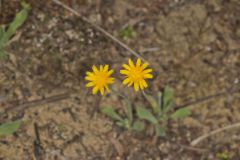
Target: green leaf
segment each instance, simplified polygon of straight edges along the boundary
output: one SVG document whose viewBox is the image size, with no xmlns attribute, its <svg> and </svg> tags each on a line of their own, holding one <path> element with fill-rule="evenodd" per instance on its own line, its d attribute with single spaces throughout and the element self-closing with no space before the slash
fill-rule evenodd
<svg viewBox="0 0 240 160">
<path fill-rule="evenodd" d="M 175 106 L 175 101 L 172 99 L 173 100 L 169 101 L 163 110 L 164 113 L 166 113 L 173 109 L 176 105 Z"/>
<path fill-rule="evenodd" d="M 126 105 L 127 112 L 127 116 L 130 124 L 132 124 L 133 118 L 132 104 L 131 104 L 130 100 L 126 97 L 125 97 L 123 102 L 124 102 L 125 107 Z"/>
<path fill-rule="evenodd" d="M 133 27 L 129 26 L 124 29 L 120 31 L 120 35 L 122 39 L 123 38 L 125 40 L 126 40 L 135 36 L 136 36 L 136 32 L 134 31 Z"/>
<path fill-rule="evenodd" d="M 125 125 L 124 121 L 118 121 L 117 120 L 116 125 L 123 128 L 126 128 Z"/>
<path fill-rule="evenodd" d="M 0 125 L 0 136 L 3 136 L 10 135 L 17 131 L 17 130 L 20 126 L 21 125 L 21 121 L 19 120 L 11 122 L 10 122 Z"/>
<path fill-rule="evenodd" d="M 162 113 L 162 92 L 159 91 L 157 94 L 157 102 L 158 114 L 157 112 L 158 116 L 159 117 L 160 117 Z"/>
<path fill-rule="evenodd" d="M 155 133 L 157 137 L 161 136 L 165 136 L 166 134 L 165 128 L 160 126 L 161 125 L 156 124 L 158 125 L 155 125 Z"/>
<path fill-rule="evenodd" d="M 7 54 L 5 52 L 1 47 L 0 49 L 0 60 L 7 58 Z"/>
<path fill-rule="evenodd" d="M 0 44 L 4 45 L 5 44 L 9 41 L 10 38 L 14 35 L 16 31 L 25 21 L 27 17 L 28 13 L 28 8 L 24 8 L 19 12 L 17 13 L 14 19 L 10 24 L 7 30 L 3 36 L 0 42 Z"/>
<path fill-rule="evenodd" d="M 168 87 L 167 86 L 164 90 L 163 95 L 163 109 L 164 113 L 165 113 L 172 109 L 175 105 L 175 103 L 172 89 Z"/>
<path fill-rule="evenodd" d="M 139 132 L 144 130 L 145 128 L 145 123 L 141 121 L 137 120 L 139 121 L 135 121 L 133 124 L 133 125 L 132 129 Z"/>
<path fill-rule="evenodd" d="M 30 4 L 26 3 L 25 1 L 21 1 L 21 5 L 24 9 L 29 10 L 30 10 L 31 6 L 30 8 Z"/>
<path fill-rule="evenodd" d="M 117 121 L 116 124 L 117 125 L 123 128 L 130 129 L 131 127 L 131 126 L 128 119 L 126 119 L 128 118 L 124 119 L 121 121 Z"/>
<path fill-rule="evenodd" d="M 171 117 L 171 118 L 176 120 L 177 119 L 186 117 L 190 115 L 191 115 L 191 111 L 187 108 L 181 108 L 179 109 L 172 114 Z"/>
<path fill-rule="evenodd" d="M 114 111 L 116 110 L 113 110 L 113 108 L 109 106 L 110 107 L 105 107 L 101 110 L 102 112 L 103 113 L 115 120 L 122 121 L 124 120 Z"/>
<path fill-rule="evenodd" d="M 151 106 L 154 112 L 154 113 L 158 113 L 159 112 L 158 103 L 154 97 L 145 93 L 146 92 L 142 92 L 144 96 Z"/>
<path fill-rule="evenodd" d="M 3 42 L 2 44 L 3 41 L 3 38 L 5 33 L 5 29 L 4 26 L 0 26 L 0 50 L 3 46 Z"/>
<path fill-rule="evenodd" d="M 163 121 L 167 121 L 169 118 L 167 114 L 164 114 L 160 116 L 159 119 L 159 120 Z"/>
<path fill-rule="evenodd" d="M 2 38 L 5 31 L 3 26 L 0 26 L 0 40 Z"/>
<path fill-rule="evenodd" d="M 222 152 L 218 153 L 217 152 L 216 157 L 220 160 L 230 160 L 229 155 L 227 152 L 224 152 L 220 153 Z"/>
<path fill-rule="evenodd" d="M 137 110 L 137 114 L 139 118 L 146 120 L 154 124 L 156 124 L 159 122 L 157 120 L 152 113 L 148 110 L 142 107 L 138 107 L 136 108 Z"/>
<path fill-rule="evenodd" d="M 159 91 L 157 94 L 157 104 L 160 109 L 161 109 L 162 101 L 162 92 Z"/>
<path fill-rule="evenodd" d="M 170 101 L 173 99 L 173 92 L 171 88 L 167 87 L 165 87 L 163 94 L 163 104 L 164 106 L 163 107 L 165 108 L 169 102 Z"/>
</svg>

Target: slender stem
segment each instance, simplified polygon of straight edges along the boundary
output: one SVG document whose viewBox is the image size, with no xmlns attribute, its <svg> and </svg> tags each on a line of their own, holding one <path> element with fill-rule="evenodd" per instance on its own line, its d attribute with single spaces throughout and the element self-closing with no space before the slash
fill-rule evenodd
<svg viewBox="0 0 240 160">
<path fill-rule="evenodd" d="M 120 93 L 112 88 L 111 90 L 118 96 L 124 99 L 124 103 L 126 103 L 124 105 L 126 109 L 126 111 L 125 111 L 127 115 L 130 125 L 132 125 L 133 119 L 133 111 L 132 104 L 128 97 Z"/>
</svg>

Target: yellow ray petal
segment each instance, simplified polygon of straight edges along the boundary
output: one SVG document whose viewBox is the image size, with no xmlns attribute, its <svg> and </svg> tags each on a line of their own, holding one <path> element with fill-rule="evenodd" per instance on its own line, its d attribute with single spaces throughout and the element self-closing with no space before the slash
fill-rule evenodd
<svg viewBox="0 0 240 160">
<path fill-rule="evenodd" d="M 128 61 L 130 67 L 135 67 L 133 62 L 130 58 Z"/>
<path fill-rule="evenodd" d="M 86 74 L 88 76 L 93 76 L 95 75 L 91 72 L 87 71 Z"/>
<path fill-rule="evenodd" d="M 141 63 L 141 59 L 139 58 L 138 57 L 136 64 L 137 67 L 140 67 Z"/>
<path fill-rule="evenodd" d="M 86 75 L 85 80 L 94 81 L 96 80 L 96 77 L 94 76 L 87 76 Z"/>
<path fill-rule="evenodd" d="M 151 74 L 144 74 L 144 76 L 143 77 L 147 79 L 149 79 L 153 78 L 153 75 Z"/>
<path fill-rule="evenodd" d="M 136 91 L 140 90 L 139 89 L 139 83 L 135 82 L 134 85 L 135 92 Z"/>
<path fill-rule="evenodd" d="M 105 65 L 103 71 L 106 72 L 108 71 L 109 67 L 109 65 Z"/>
<path fill-rule="evenodd" d="M 96 86 L 95 86 L 92 91 L 93 94 L 96 94 L 98 92 L 99 88 Z"/>
<path fill-rule="evenodd" d="M 113 78 L 108 78 L 107 83 L 112 84 L 113 83 L 115 79 Z"/>
<path fill-rule="evenodd" d="M 120 73 L 126 75 L 128 75 L 130 72 L 127 70 L 120 70 Z"/>
<path fill-rule="evenodd" d="M 132 86 L 134 82 L 133 81 L 130 81 L 129 85 L 128 83 L 128 87 Z"/>
<path fill-rule="evenodd" d="M 91 87 L 95 85 L 95 83 L 94 82 L 90 82 L 86 84 L 86 87 Z"/>
<path fill-rule="evenodd" d="M 101 95 L 104 95 L 104 87 L 101 87 L 100 90 Z"/>
<path fill-rule="evenodd" d="M 111 70 L 109 71 L 108 71 L 107 75 L 109 76 L 115 71 Z"/>
<path fill-rule="evenodd" d="M 127 70 L 128 70 L 132 69 L 126 64 L 121 65 Z"/>
<path fill-rule="evenodd" d="M 146 61 L 142 66 L 141 66 L 142 71 L 143 70 L 149 65 Z"/>
<path fill-rule="evenodd" d="M 92 67 L 92 68 L 93 71 L 96 75 L 99 71 L 95 65 Z"/>
<path fill-rule="evenodd" d="M 107 92 L 110 92 L 109 88 L 106 84 L 105 86 Z"/>
<path fill-rule="evenodd" d="M 140 89 L 142 89 L 143 91 L 144 87 L 142 81 L 139 82 Z"/>
<path fill-rule="evenodd" d="M 103 72 L 103 65 L 100 65 L 100 72 Z"/>
<path fill-rule="evenodd" d="M 147 69 L 143 71 L 144 74 L 149 73 L 153 71 L 152 69 Z"/>
<path fill-rule="evenodd" d="M 130 78 L 127 78 L 123 81 L 123 85 L 124 83 L 125 85 L 129 83 L 130 82 Z"/>
<path fill-rule="evenodd" d="M 146 88 L 148 87 L 148 85 L 144 79 L 143 78 L 142 83 L 145 89 Z"/>
</svg>

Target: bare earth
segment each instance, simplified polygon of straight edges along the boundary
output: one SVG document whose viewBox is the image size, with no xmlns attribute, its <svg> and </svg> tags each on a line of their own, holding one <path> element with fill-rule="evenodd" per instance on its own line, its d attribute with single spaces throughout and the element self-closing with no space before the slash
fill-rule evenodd
<svg viewBox="0 0 240 160">
<path fill-rule="evenodd" d="M 99 112 L 100 107 L 111 105 L 121 110 L 123 104 L 117 96 L 111 93 L 103 97 L 99 95 L 91 95 L 91 91 L 85 87 L 84 73 L 93 65 L 108 64 L 115 69 L 116 83 L 113 87 L 122 93 L 129 95 L 133 101 L 145 101 L 131 89 L 121 85 L 122 78 L 117 71 L 121 68 L 121 64 L 126 62 L 128 58 L 136 58 L 111 40 L 78 18 L 54 3 L 41 1 L 31 1 L 32 8 L 25 24 L 16 34 L 11 43 L 7 48 L 9 54 L 8 59 L 0 61 L 0 123 L 21 118 L 24 123 L 18 132 L 11 136 L 0 138 L 0 160 L 62 159 L 77 160 L 126 160 L 217 160 L 217 153 L 227 152 L 231 160 L 240 160 L 240 128 L 222 132 L 204 140 L 194 147 L 190 146 L 191 141 L 204 134 L 221 127 L 240 122 L 240 93 L 229 94 L 211 99 L 207 101 L 189 107 L 193 113 L 190 117 L 174 122 L 169 122 L 167 136 L 156 140 L 149 133 L 135 133 L 122 130 L 116 127 L 111 120 Z M 77 1 L 65 0 L 64 2 L 86 17 L 92 22 L 102 27 L 132 48 L 149 61 L 154 70 L 155 78 L 149 82 L 149 87 L 145 92 L 152 93 L 168 85 L 174 89 L 178 105 L 204 97 L 240 87 L 240 0 L 181 0 L 177 1 L 169 0 L 131 0 Z M 127 26 L 132 26 L 137 35 L 126 40 L 121 39 L 118 32 Z M 42 148 L 38 148 L 34 143 L 36 136 L 34 129 L 35 122 L 38 126 Z M 5 10 L 1 23 L 9 22 L 14 14 Z M 28 104 L 31 101 L 50 98 L 52 103 Z M 5 2 L 8 7 L 17 10 L 20 6 L 12 2 Z M 54 100 L 54 97 L 64 94 L 61 100 Z M 7 112 L 3 110 L 12 106 L 16 108 Z M 24 109 L 17 107 L 29 106 Z"/>
</svg>

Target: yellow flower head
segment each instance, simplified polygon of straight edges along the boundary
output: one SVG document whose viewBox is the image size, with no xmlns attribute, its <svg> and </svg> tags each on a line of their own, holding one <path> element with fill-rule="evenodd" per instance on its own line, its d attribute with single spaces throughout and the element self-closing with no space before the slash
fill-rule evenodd
<svg viewBox="0 0 240 160">
<path fill-rule="evenodd" d="M 146 62 L 141 65 L 141 61 L 138 57 L 136 64 L 135 66 L 133 62 L 130 58 L 128 61 L 129 65 L 125 64 L 122 65 L 124 69 L 119 71 L 121 72 L 120 73 L 126 76 L 125 81 L 124 79 L 123 84 L 130 86 L 134 84 L 134 88 L 137 92 L 139 89 L 139 88 L 143 90 L 144 88 L 148 87 L 148 85 L 145 79 L 149 79 L 153 78 L 153 77 L 152 73 L 151 75 L 152 69 L 146 69 L 148 65 L 148 63 Z"/>
<path fill-rule="evenodd" d="M 109 91 L 108 84 L 112 84 L 114 82 L 114 78 L 110 77 L 110 76 L 113 72 L 113 70 L 109 70 L 109 65 L 100 65 L 100 69 L 99 69 L 94 65 L 92 68 L 93 72 L 86 72 L 86 76 L 85 79 L 89 81 L 86 86 L 89 87 L 93 87 L 92 92 L 94 94 L 96 94 L 99 90 L 102 96 L 104 94 L 105 88 L 108 92 Z"/>
</svg>

